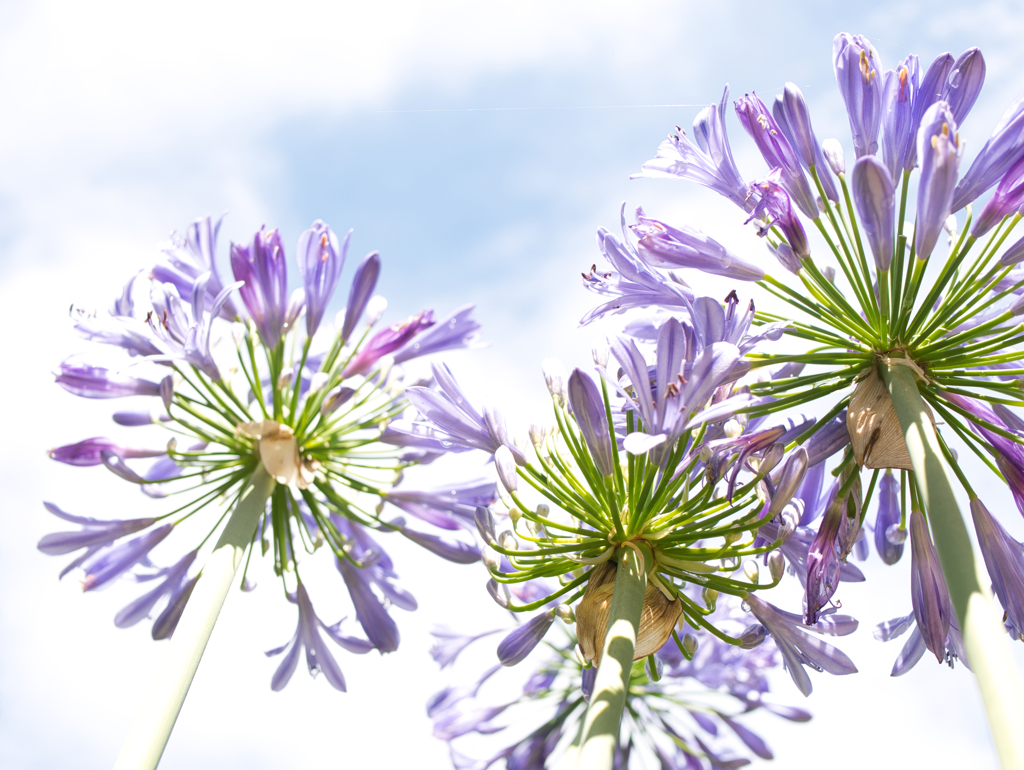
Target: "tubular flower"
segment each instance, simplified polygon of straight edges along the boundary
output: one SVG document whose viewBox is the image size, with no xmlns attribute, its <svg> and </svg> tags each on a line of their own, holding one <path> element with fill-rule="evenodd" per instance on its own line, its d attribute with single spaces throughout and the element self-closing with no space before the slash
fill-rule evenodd
<svg viewBox="0 0 1024 770">
<path fill-rule="evenodd" d="M 879 130 L 882 118 L 882 66 L 878 54 L 868 40 L 864 36 L 841 33 L 833 40 L 833 64 L 836 79 L 848 113 L 856 156 L 873 155 L 877 151 Z"/>
<path fill-rule="evenodd" d="M 743 722 L 745 714 L 759 710 L 796 722 L 808 722 L 812 716 L 804 710 L 775 703 L 768 696 L 767 672 L 779 664 L 779 654 L 771 642 L 749 651 L 726 644 L 707 632 L 686 633 L 686 642 L 669 641 L 645 661 L 637 661 L 630 672 L 626 708 L 615 767 L 626 769 L 652 766 L 682 770 L 741 766 L 748 763 L 745 753 L 771 760 L 774 754 L 766 741 Z M 536 669 L 524 679 L 516 699 L 492 704 L 491 690 L 498 685 L 494 667 L 483 672 L 464 685 L 447 687 L 429 700 L 427 712 L 434 723 L 434 736 L 447 742 L 455 768 L 488 768 L 504 758 L 509 768 L 553 768 L 569 761 L 567 741 L 578 733 L 593 687 L 593 668 L 583 668 L 572 652 L 576 640 L 567 628 L 543 653 L 530 656 Z M 490 735 L 530 719 L 538 726 L 519 740 L 483 750 L 491 753 L 476 761 L 463 753 L 464 735 Z M 742 613 L 719 611 L 719 622 L 738 623 Z M 466 637 L 468 644 L 489 634 Z"/>
<path fill-rule="evenodd" d="M 100 589 L 125 576 L 155 586 L 125 607 L 114 620 L 122 628 L 155 614 L 153 638 L 170 637 L 197 581 L 193 573 L 223 526 L 225 508 L 232 509 L 260 466 L 271 476 L 271 491 L 249 548 L 272 556 L 272 568 L 299 609 L 299 628 L 272 683 L 275 690 L 286 684 L 304 647 L 311 673 L 322 671 L 335 689 L 345 684 L 320 632 L 351 652 L 396 650 L 400 636 L 387 608 L 416 609 L 415 599 L 397 585 L 394 564 L 369 532 L 396 532 L 435 555 L 460 564 L 480 561 L 480 550 L 463 535 L 443 537 L 383 515 L 388 503 L 442 530 L 473 530 L 473 511 L 496 500 L 495 482 L 458 483 L 433 492 L 398 485 L 405 469 L 435 458 L 449 449 L 438 444 L 421 453 L 415 437 L 386 431 L 407 410 L 403 372 L 395 363 L 472 343 L 479 328 L 468 305 L 443 320 L 435 331 L 430 310 L 372 336 L 379 312 L 367 313 L 367 325 L 357 333 L 379 271 L 380 257 L 373 253 L 358 267 L 342 329 L 321 322 L 338 282 L 349 238 L 340 243 L 326 224 L 318 220 L 299 239 L 298 257 L 305 288 L 289 297 L 283 244 L 279 232 L 261 229 L 248 246 L 232 245 L 231 264 L 238 283 L 221 284 L 214 259 L 217 228 L 208 218 L 192 224 L 187 239 L 174 241 L 147 281 L 135 275 L 121 291 L 107 320 L 78 312 L 75 325 L 86 337 L 121 349 L 136 359 L 121 371 L 94 366 L 79 357 L 63 361 L 55 378 L 69 393 L 86 398 L 145 397 L 159 402 L 161 408 L 117 412 L 114 421 L 121 426 L 155 425 L 170 431 L 165 447 L 150 449 L 99 436 L 52 449 L 51 458 L 73 466 L 102 466 L 165 506 L 149 518 L 101 520 L 69 513 L 49 502 L 47 510 L 81 529 L 43 536 L 38 549 L 50 555 L 78 554 L 62 573 L 81 567 L 84 590 Z M 325 546 L 333 555 L 367 639 L 344 637 L 317 619 L 298 571 L 304 558 Z M 154 566 L 185 519 L 201 520 L 210 528 L 202 542 L 168 568 Z M 127 332 L 99 334 L 115 324 Z M 304 329 L 296 322 L 303 309 L 308 319 Z M 242 581 L 247 590 L 255 586 L 247 572 Z M 249 553 L 246 570 L 259 564 Z"/>
</svg>

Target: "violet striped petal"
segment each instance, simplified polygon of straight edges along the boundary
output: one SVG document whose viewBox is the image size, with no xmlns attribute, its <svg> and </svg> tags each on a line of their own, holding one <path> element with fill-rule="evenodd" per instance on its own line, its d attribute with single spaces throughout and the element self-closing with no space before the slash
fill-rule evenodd
<svg viewBox="0 0 1024 770">
<path fill-rule="evenodd" d="M 447 539 L 410 529 L 401 524 L 396 523 L 402 520 L 398 519 L 390 525 L 396 526 L 405 537 L 438 556 L 452 562 L 460 564 L 469 564 L 478 562 L 481 558 L 480 549 L 474 545 Z"/>
<path fill-rule="evenodd" d="M 947 102 L 958 127 L 962 124 L 981 91 L 985 79 L 986 67 L 981 51 L 975 47 L 967 50 L 957 58 L 949 75 L 944 81 L 940 99 Z"/>
<path fill-rule="evenodd" d="M 855 150 L 858 158 L 876 153 L 878 144 L 878 134 L 882 117 L 882 80 L 883 66 L 877 53 L 865 36 L 840 33 L 833 40 L 833 62 L 836 79 L 847 110 Z"/>
<path fill-rule="evenodd" d="M 1024 641 L 1024 547 L 1010 536 L 979 499 L 970 500 L 970 506 L 980 548 L 992 582 L 993 590 L 1006 612 L 1006 619 L 1016 636 Z"/>
<path fill-rule="evenodd" d="M 298 237 L 297 256 L 299 271 L 304 283 L 307 336 L 312 337 L 317 330 L 327 306 L 330 301 L 343 268 L 352 231 L 348 230 L 340 246 L 336 235 L 327 224 L 318 219 Z"/>
<path fill-rule="evenodd" d="M 377 597 L 371 590 L 362 570 L 350 564 L 347 560 L 335 559 L 335 563 L 344 580 L 356 611 L 356 616 L 367 637 L 381 653 L 393 652 L 399 647 L 400 637 L 397 626 Z"/>
<path fill-rule="evenodd" d="M 992 135 L 979 152 L 956 188 L 951 207 L 952 212 L 960 211 L 966 204 L 977 199 L 995 184 L 1014 163 L 1024 156 L 1024 95 L 1008 108 L 995 128 Z"/>
<path fill-rule="evenodd" d="M 287 286 L 287 269 L 283 245 L 278 229 L 267 232 L 262 227 L 255 235 L 248 246 L 231 243 L 230 261 L 235 281 L 244 281 L 244 285 L 239 288 L 239 293 L 257 329 L 263 345 L 270 350 L 274 349 L 281 339 L 288 297 Z"/>
<path fill-rule="evenodd" d="M 101 589 L 148 557 L 150 551 L 168 535 L 173 528 L 174 524 L 165 524 L 129 541 L 99 552 L 90 559 L 83 563 L 82 568 L 87 573 L 82 583 L 83 591 Z"/>
</svg>

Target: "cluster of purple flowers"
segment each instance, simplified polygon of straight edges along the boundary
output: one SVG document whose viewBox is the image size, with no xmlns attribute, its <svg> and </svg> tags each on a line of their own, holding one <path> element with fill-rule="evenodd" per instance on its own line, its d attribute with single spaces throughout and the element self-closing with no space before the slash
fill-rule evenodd
<svg viewBox="0 0 1024 770">
<path fill-rule="evenodd" d="M 685 654 L 670 641 L 648 661 L 635 663 L 630 674 L 627 706 L 614 768 L 648 767 L 652 761 L 665 769 L 692 770 L 748 765 L 744 750 L 765 760 L 774 758 L 768 743 L 744 723 L 743 716 L 759 709 L 796 722 L 806 722 L 812 717 L 804 710 L 771 702 L 766 674 L 781 661 L 777 650 L 770 642 L 752 650 L 741 649 L 697 629 Z M 484 770 L 503 760 L 510 770 L 539 770 L 564 766 L 579 747 L 580 724 L 593 690 L 595 668 L 583 668 L 573 651 L 576 640 L 568 629 L 533 658 L 537 666 L 513 695 L 494 703 L 501 666 L 490 667 L 474 680 L 464 685 L 446 687 L 431 698 L 426 709 L 434 725 L 434 736 L 448 743 L 453 765 L 460 770 Z M 479 640 L 494 637 L 498 629 L 469 636 L 439 628 L 432 654 L 442 669 L 452 666 L 463 651 Z M 466 737 L 507 732 L 520 734 L 480 760 L 467 755 L 464 745 Z M 719 609 L 718 624 L 740 623 L 745 615 L 734 608 L 728 612 Z"/>
<path fill-rule="evenodd" d="M 693 290 L 667 269 L 685 268 L 753 283 L 788 304 L 795 320 L 785 319 L 785 333 L 815 348 L 803 354 L 746 353 L 743 361 L 753 369 L 779 365 L 770 376 L 749 385 L 750 401 L 738 411 L 754 422 L 768 414 L 832 397 L 817 422 L 795 438 L 814 454 L 804 486 L 817 484 L 816 491 L 797 494 L 799 527 L 781 551 L 806 585 L 804 621 L 815 624 L 843 580 L 863 579 L 847 555 L 867 555 L 866 516 L 877 489 L 873 541 L 885 564 L 898 562 L 909 532 L 912 555 L 912 615 L 880 625 L 877 636 L 888 639 L 915 628 L 892 673 L 904 673 L 929 649 L 941 662 L 965 658 L 960 632 L 929 528 L 928 515 L 908 460 L 891 448 L 903 438 L 875 433 L 869 391 L 880 380 L 874 369 L 897 358 L 916 372 L 921 394 L 936 419 L 1008 485 L 1024 514 L 1024 423 L 1012 408 L 1023 405 L 1016 378 L 1024 372 L 1018 316 L 1024 309 L 1024 275 L 1015 267 L 1024 256 L 1024 237 L 1007 241 L 1024 212 L 1024 97 L 1009 108 L 967 170 L 961 176 L 962 128 L 981 90 L 987 68 L 979 49 L 938 56 L 925 68 L 913 54 L 886 70 L 877 51 L 865 37 L 843 33 L 834 38 L 834 73 L 848 113 L 855 159 L 849 174 L 840 141 L 818 141 L 803 93 L 790 83 L 770 106 L 751 93 L 734 101 L 735 113 L 769 168 L 768 174 L 748 182 L 736 165 L 725 124 L 729 93 L 696 116 L 692 137 L 677 128 L 637 176 L 693 180 L 733 202 L 791 276 L 784 282 L 695 229 L 661 221 L 640 211 L 614 250 L 598 235 L 611 270 L 585 275 L 586 287 L 614 298 L 583 318 L 584 324 L 610 312 L 655 306 L 672 315 L 693 313 Z M 964 475 L 940 431 L 942 450 L 970 499 L 975 533 L 1009 632 L 1020 639 L 1024 603 L 1024 549 L 987 510 Z M 950 232 L 950 253 L 930 286 L 923 280 L 944 228 Z M 914 170 L 920 169 L 912 233 L 904 232 L 909 184 Z M 840 452 L 831 491 L 821 496 L 825 459 Z M 811 252 L 810 231 L 816 230 L 839 271 Z M 784 317 L 758 312 L 752 322 L 763 329 L 778 328 Z M 994 187 L 993 195 L 974 214 L 970 205 Z M 860 471 L 874 469 L 863 493 Z M 958 225 L 955 215 L 966 207 L 966 221 Z"/>
<path fill-rule="evenodd" d="M 155 265 L 130 279 L 107 314 L 74 313 L 75 329 L 88 339 L 119 349 L 125 357 L 111 369 L 77 357 L 61 362 L 55 381 L 73 395 L 93 399 L 125 399 L 131 406 L 113 413 L 116 425 L 148 434 L 151 449 L 98 436 L 51 450 L 52 459 L 75 466 L 102 466 L 171 508 L 148 517 L 128 520 L 88 518 L 46 503 L 48 511 L 80 528 L 45 536 L 37 547 L 48 555 L 78 554 L 60 575 L 80 567 L 85 591 L 100 589 L 125 576 L 155 586 L 116 614 L 116 626 L 129 627 L 155 614 L 152 636 L 170 638 L 198 579 L 201 553 L 260 466 L 275 480 L 251 542 L 242 589 L 255 587 L 249 573 L 252 552 L 272 553 L 273 568 L 298 611 L 298 627 L 290 643 L 267 654 L 287 652 L 271 682 L 276 691 L 287 683 L 304 648 L 310 673 L 322 672 L 332 687 L 346 689 L 324 635 L 350 653 L 396 650 L 400 635 L 387 607 L 415 610 L 417 601 L 397 584 L 393 561 L 371 533 L 396 532 L 440 557 L 462 565 L 479 560 L 473 513 L 496 498 L 494 481 L 472 481 L 427 490 L 402 481 L 405 468 L 437 459 L 448 447 L 405 440 L 387 427 L 407 409 L 403 364 L 419 357 L 472 344 L 480 329 L 468 305 L 437 321 L 430 309 L 374 333 L 385 303 L 373 294 L 382 263 L 374 251 L 356 266 L 346 306 L 333 325 L 323 322 L 346 260 L 351 232 L 341 239 L 321 220 L 300 235 L 296 252 L 303 286 L 289 293 L 286 254 L 280 233 L 261 228 L 247 244 L 230 244 L 231 282 L 221 279 L 215 259 L 219 223 L 207 218 L 194 221 L 183 238 L 175 237 Z M 302 557 L 326 546 L 348 591 L 365 638 L 343 635 L 339 624 L 327 625 L 316 614 L 299 570 Z M 155 567 L 150 553 L 184 521 L 202 514 L 209 534 L 170 567 Z M 383 514 L 386 503 L 448 535 L 423 531 Z M 433 392 L 434 382 L 417 380 L 418 390 Z"/>
</svg>

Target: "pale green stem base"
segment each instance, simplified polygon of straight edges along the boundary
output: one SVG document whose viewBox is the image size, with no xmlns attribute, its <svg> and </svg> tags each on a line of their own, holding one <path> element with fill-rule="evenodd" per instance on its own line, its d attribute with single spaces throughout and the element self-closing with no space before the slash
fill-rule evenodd
<svg viewBox="0 0 1024 770">
<path fill-rule="evenodd" d="M 1016 770 L 1024 767 L 1024 699 L 1008 635 L 1000 622 L 997 608 L 987 587 L 988 580 L 981 572 L 981 561 L 975 556 L 963 518 L 955 499 L 951 473 L 945 464 L 935 430 L 919 392 L 913 369 L 908 364 L 882 364 L 881 369 L 903 431 L 933 537 L 956 614 L 960 622 L 968 659 L 977 679 L 999 757 L 1004 768 Z"/>
<path fill-rule="evenodd" d="M 259 518 L 276 483 L 260 464 L 245 488 L 214 550 L 206 564 L 175 630 L 166 656 L 114 766 L 114 770 L 152 770 L 157 767 L 207 644 L 227 594 L 231 587 L 245 552 L 253 537 Z"/>
<path fill-rule="evenodd" d="M 577 770 L 612 770 L 620 726 L 626 699 L 646 587 L 646 574 L 640 554 L 635 548 L 623 547 L 616 556 L 618 561 L 614 591 L 600 664 L 597 673 L 592 697 L 584 719 L 581 744 L 576 765 Z"/>
</svg>

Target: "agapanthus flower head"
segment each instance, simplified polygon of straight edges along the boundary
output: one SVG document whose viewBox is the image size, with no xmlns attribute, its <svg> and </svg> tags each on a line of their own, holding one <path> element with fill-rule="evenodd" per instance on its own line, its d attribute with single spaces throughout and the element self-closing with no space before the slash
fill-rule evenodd
<svg viewBox="0 0 1024 770">
<path fill-rule="evenodd" d="M 416 609 L 415 599 L 397 584 L 396 567 L 371 532 L 396 533 L 450 562 L 465 564 L 480 561 L 480 550 L 462 530 L 472 531 L 473 510 L 496 500 L 495 482 L 456 483 L 434 492 L 400 484 L 405 469 L 443 454 L 449 447 L 436 442 L 424 453 L 413 435 L 387 430 L 408 408 L 402 364 L 431 353 L 471 344 L 480 329 L 467 305 L 436 324 L 429 309 L 373 335 L 376 310 L 357 331 L 380 270 L 380 256 L 371 253 L 357 268 L 342 329 L 322 322 L 341 274 L 349 237 L 340 242 L 328 225 L 319 220 L 299 238 L 298 260 L 305 287 L 289 297 L 283 240 L 277 230 L 261 229 L 248 245 L 232 245 L 231 262 L 237 283 L 220 285 L 215 262 L 216 227 L 207 218 L 194 224 L 186 241 L 176 241 L 148 281 L 136 275 L 121 292 L 108 319 L 79 314 L 75 325 L 89 338 L 123 350 L 133 359 L 119 370 L 95 366 L 81 356 L 63 361 L 55 379 L 65 390 L 85 398 L 146 397 L 160 407 L 115 413 L 118 426 L 170 431 L 162 441 L 124 442 L 102 436 L 55 448 L 50 455 L 59 462 L 79 466 L 101 466 L 164 504 L 153 516 L 130 520 L 101 520 L 68 513 L 47 502 L 49 511 L 82 527 L 80 531 L 46 535 L 38 547 L 52 556 L 81 552 L 63 572 L 79 567 L 85 572 L 84 590 L 100 589 L 127 575 L 154 586 L 119 612 L 115 623 L 124 628 L 156 612 L 153 637 L 169 638 L 191 594 L 208 547 L 251 480 L 264 471 L 269 477 L 264 508 L 255 511 L 246 570 L 257 567 L 252 550 L 272 555 L 273 569 L 299 610 L 299 627 L 273 680 L 274 690 L 285 685 L 303 648 L 311 673 L 321 672 L 340 691 L 346 687 L 323 634 L 350 652 L 394 651 L 400 636 L 388 608 Z M 331 552 L 366 638 L 347 637 L 317 618 L 300 575 L 301 561 L 321 548 Z M 185 519 L 204 520 L 210 528 L 202 543 L 167 567 L 157 566 Z M 384 513 L 388 503 L 449 534 L 435 534 Z M 306 311 L 305 328 L 295 322 Z M 254 586 L 246 573 L 242 585 Z"/>
<path fill-rule="evenodd" d="M 626 712 L 614 766 L 623 769 L 646 767 L 653 761 L 662 767 L 685 770 L 748 765 L 747 754 L 772 760 L 770 744 L 743 721 L 746 714 L 760 710 L 798 723 L 812 718 L 808 711 L 772 702 L 766 674 L 781 661 L 771 641 L 751 651 L 732 646 L 705 632 L 686 633 L 687 642 L 681 647 L 671 640 L 647 660 L 636 662 L 629 675 Z M 463 686 L 448 686 L 428 702 L 428 714 L 434 722 L 434 736 L 448 743 L 455 768 L 487 768 L 504 759 L 509 768 L 554 768 L 570 761 L 577 748 L 573 744 L 593 689 L 593 668 L 583 668 L 572 651 L 576 640 L 568 629 L 562 628 L 548 647 L 531 655 L 535 671 L 525 678 L 515 699 L 495 702 L 491 693 L 498 685 L 495 668 L 488 668 Z M 469 735 L 483 736 L 500 733 L 502 737 L 487 740 L 494 744 L 479 761 L 462 752 Z M 743 612 L 719 610 L 719 623 L 743 623 Z M 467 645 L 491 633 L 464 637 Z M 525 629 L 526 625 L 512 630 L 506 640 Z"/>
<path fill-rule="evenodd" d="M 724 436 L 719 425 L 756 400 L 735 385 L 749 370 L 741 360 L 744 351 L 778 335 L 749 333 L 754 311 L 731 293 L 725 304 L 707 297 L 693 300 L 686 322 L 669 318 L 656 333 L 653 361 L 628 337 L 611 339 L 610 367 L 556 374 L 549 364 L 546 369 L 556 428 L 535 432 L 532 451 L 522 451 L 487 424 L 446 371 L 439 376 L 446 398 L 410 390 L 410 397 L 427 422 L 426 434 L 492 454 L 512 528 L 502 532 L 490 511 L 478 508 L 476 521 L 486 545 L 484 559 L 490 573 L 489 591 L 500 605 L 517 612 L 538 612 L 504 648 L 503 663 L 517 663 L 550 630 L 555 610 L 574 614 L 583 658 L 599 663 L 617 571 L 616 557 L 625 548 L 642 556 L 647 578 L 635 657 L 662 647 L 680 616 L 694 628 L 706 628 L 708 610 L 684 592 L 688 585 L 737 596 L 769 587 L 781 578 L 781 569 L 763 580 L 729 575 L 741 569 L 743 556 L 767 553 L 783 544 L 783 536 L 768 541 L 758 533 L 763 524 L 778 517 L 799 488 L 809 462 L 803 449 L 783 459 L 784 426 Z M 561 586 L 538 596 L 515 591 L 540 576 L 560 576 Z"/>
</svg>

